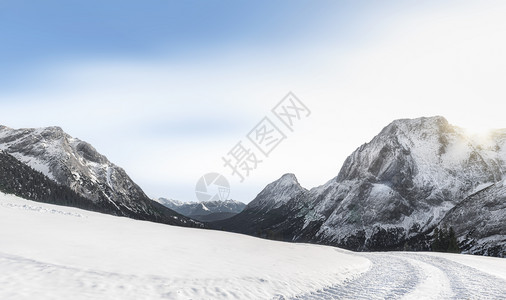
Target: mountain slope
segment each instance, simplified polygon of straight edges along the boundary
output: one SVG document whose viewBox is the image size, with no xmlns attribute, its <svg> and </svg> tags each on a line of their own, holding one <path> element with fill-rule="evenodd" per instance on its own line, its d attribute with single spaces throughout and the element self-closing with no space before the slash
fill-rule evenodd
<svg viewBox="0 0 506 300">
<path fill-rule="evenodd" d="M 501 181 L 506 171 L 506 130 L 497 131 L 486 137 L 469 137 L 464 130 L 451 125 L 442 117 L 397 120 L 386 127 L 370 142 L 361 146 L 347 158 L 338 176 L 321 186 L 305 191 L 294 185 L 290 191 L 278 191 L 269 184 L 260 195 L 263 205 L 259 207 L 256 199 L 240 214 L 230 220 L 215 223 L 217 228 L 251 234 L 256 234 L 252 228 L 260 228 L 264 237 L 266 230 L 272 236 L 286 240 L 314 242 L 335 245 L 355 250 L 389 250 L 409 248 L 422 250 L 429 248 L 430 233 L 451 209 L 468 197 L 484 187 Z M 501 209 L 501 220 L 506 223 L 506 213 Z M 483 206 L 484 202 L 476 205 Z"/>
<path fill-rule="evenodd" d="M 458 204 L 448 212 L 441 222 L 441 227 L 453 227 L 455 231 L 457 238 L 461 241 L 460 246 L 465 251 L 478 254 L 506 257 L 506 180 L 490 186 L 470 196 Z"/>
<path fill-rule="evenodd" d="M 68 187 L 58 184 L 41 173 L 22 163 L 12 156 L 0 150 L 0 192 L 9 194 L 13 194 L 23 198 L 40 202 L 76 207 L 93 211 L 106 212 L 112 214 L 115 212 L 115 207 L 108 203 L 102 203 L 101 205 L 94 203 L 79 195 Z"/>
<path fill-rule="evenodd" d="M 149 199 L 140 188 L 129 177 L 124 170 L 109 162 L 106 157 L 97 152 L 91 145 L 68 135 L 60 127 L 53 127 L 33 129 L 13 129 L 0 125 L 0 149 L 11 155 L 23 163 L 42 173 L 50 179 L 61 185 L 68 187 L 82 197 L 88 199 L 94 207 L 113 207 L 112 212 L 109 208 L 103 212 L 139 219 L 186 226 L 200 226 L 202 225 L 181 215 Z"/>
<path fill-rule="evenodd" d="M 295 234 L 300 231 L 304 220 L 300 207 L 296 204 L 304 203 L 308 191 L 301 186 L 294 174 L 285 174 L 282 177 L 266 186 L 257 196 L 254 200 L 250 202 L 242 212 L 231 218 L 216 222 L 213 222 L 213 226 L 218 229 L 222 229 L 234 232 L 243 233 L 257 236 L 283 240 L 295 240 Z"/>
</svg>

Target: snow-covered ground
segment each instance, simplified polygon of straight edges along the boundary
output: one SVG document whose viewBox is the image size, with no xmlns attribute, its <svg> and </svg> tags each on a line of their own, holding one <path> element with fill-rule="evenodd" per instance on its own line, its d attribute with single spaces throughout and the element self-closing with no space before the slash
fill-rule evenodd
<svg viewBox="0 0 506 300">
<path fill-rule="evenodd" d="M 0 193 L 0 299 L 291 299 L 319 299 L 348 298 L 371 299 L 398 298 L 417 299 L 468 298 L 503 298 L 506 294 L 506 259 L 430 253 L 353 253 L 335 248 L 315 245 L 283 243 L 216 231 L 182 228 L 100 214 L 72 208 L 43 204 Z"/>
</svg>

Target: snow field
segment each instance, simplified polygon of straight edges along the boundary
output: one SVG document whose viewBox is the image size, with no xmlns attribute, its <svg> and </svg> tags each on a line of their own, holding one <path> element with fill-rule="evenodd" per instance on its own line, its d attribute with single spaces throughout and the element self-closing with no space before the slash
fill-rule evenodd
<svg viewBox="0 0 506 300">
<path fill-rule="evenodd" d="M 265 240 L 224 232 L 176 227 L 95 213 L 77 209 L 33 202 L 13 196 L 0 194 L 0 299 L 20 299 L 31 298 L 36 295 L 38 299 L 160 299 L 268 299 L 279 296 L 288 297 L 307 292 L 357 277 L 371 266 L 369 260 L 335 248 L 315 245 L 285 243 Z"/>
</svg>

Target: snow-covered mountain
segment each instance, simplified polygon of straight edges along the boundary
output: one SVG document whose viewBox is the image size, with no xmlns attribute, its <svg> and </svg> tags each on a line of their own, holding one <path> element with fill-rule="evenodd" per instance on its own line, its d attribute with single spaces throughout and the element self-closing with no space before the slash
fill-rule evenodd
<svg viewBox="0 0 506 300">
<path fill-rule="evenodd" d="M 253 201 L 249 203 L 248 207 L 259 210 L 264 211 L 275 209 L 280 207 L 286 204 L 289 200 L 294 199 L 302 195 L 307 192 L 298 182 L 294 174 L 289 174 L 284 175 L 278 180 L 270 184 L 261 192 L 258 195 Z"/>
<path fill-rule="evenodd" d="M 503 203 L 496 198 L 504 193 L 499 184 L 506 176 L 506 130 L 497 130 L 486 136 L 470 136 L 462 129 L 451 125 L 442 117 L 395 120 L 370 142 L 361 146 L 347 158 L 338 176 L 321 186 L 306 191 L 297 183 L 294 175 L 286 175 L 266 187 L 241 214 L 217 224 L 219 228 L 287 240 L 318 242 L 335 245 L 357 250 L 380 250 L 409 248 L 427 249 L 430 233 L 451 210 L 452 215 L 468 213 L 474 224 L 486 223 L 491 214 L 498 224 L 494 230 L 472 231 L 472 227 L 462 226 L 455 217 L 446 217 L 444 225 L 456 227 L 464 250 L 476 253 L 484 253 L 485 249 L 471 246 L 486 238 L 488 247 L 502 242 L 494 253 L 500 256 L 505 255 L 504 239 L 505 235 L 506 213 Z M 478 208 L 490 213 L 471 214 Z M 493 196 L 483 190 L 492 185 Z M 285 186 L 286 178 L 291 178 L 292 185 Z M 495 204 L 488 206 L 487 201 Z M 472 239 L 464 241 L 466 236 Z"/>
<path fill-rule="evenodd" d="M 184 202 L 177 200 L 164 198 L 160 198 L 155 200 L 161 204 L 185 216 L 202 221 L 215 221 L 229 218 L 241 212 L 247 205 L 239 201 L 232 200 L 218 201 L 188 202 Z"/>
<path fill-rule="evenodd" d="M 192 226 L 200 226 L 200 224 L 173 211 L 148 198 L 139 186 L 133 182 L 123 169 L 109 162 L 107 158 L 96 151 L 90 144 L 68 135 L 60 127 L 52 127 L 32 129 L 13 129 L 0 125 L 0 149 L 11 155 L 24 164 L 40 172 L 57 183 L 68 187 L 79 195 L 87 199 L 97 207 L 113 207 L 104 211 L 104 212 L 141 219 L 179 225 Z"/>
</svg>

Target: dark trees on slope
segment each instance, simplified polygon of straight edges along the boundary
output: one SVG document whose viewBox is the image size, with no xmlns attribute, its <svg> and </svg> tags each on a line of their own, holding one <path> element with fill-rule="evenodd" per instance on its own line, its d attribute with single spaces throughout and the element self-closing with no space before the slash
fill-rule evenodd
<svg viewBox="0 0 506 300">
<path fill-rule="evenodd" d="M 433 240 L 431 245 L 432 251 L 443 252 L 460 253 L 460 248 L 459 250 L 457 239 L 453 227 L 450 227 L 449 231 L 445 228 L 439 229 L 440 228 L 435 228 L 433 236 Z"/>
<path fill-rule="evenodd" d="M 115 209 L 111 204 L 105 203 L 95 203 L 79 195 L 68 187 L 59 184 L 51 180 L 43 174 L 22 163 L 10 154 L 0 151 L 0 192 L 11 194 L 27 199 L 39 202 L 68 206 L 99 212 L 114 213 Z"/>
</svg>

